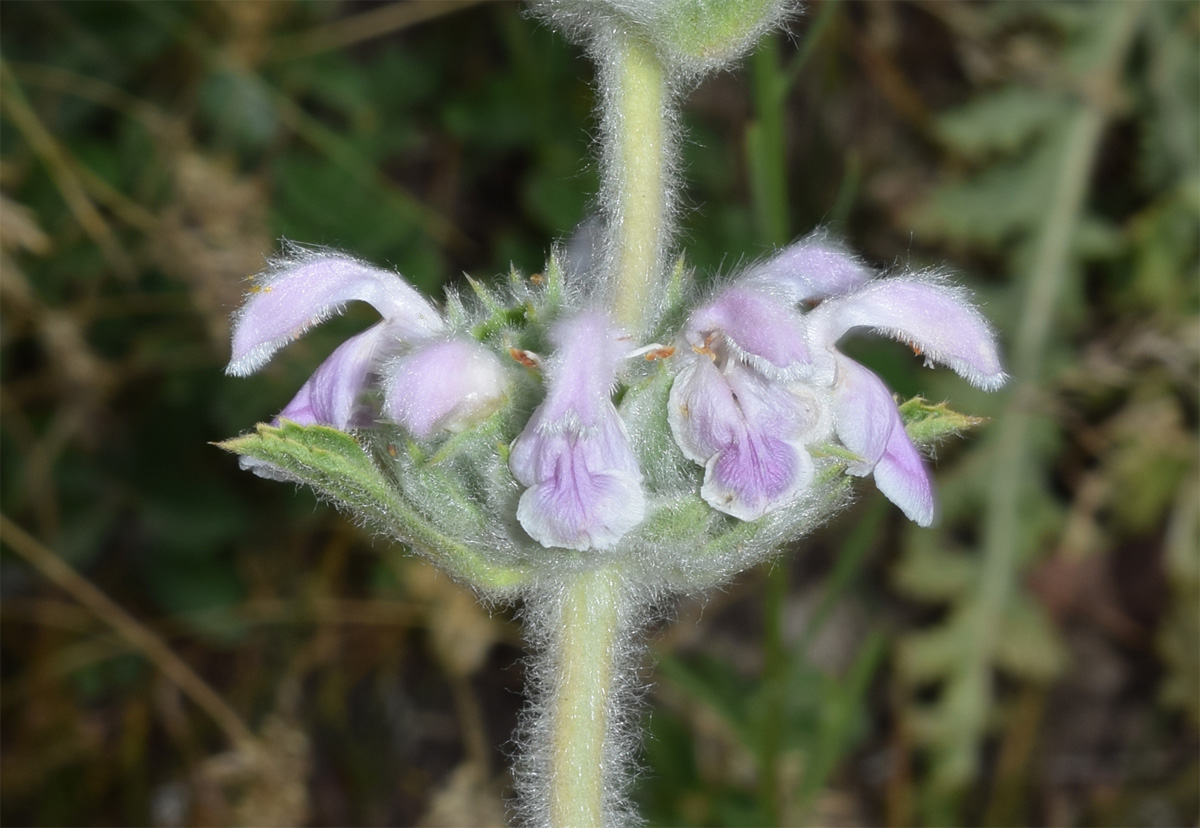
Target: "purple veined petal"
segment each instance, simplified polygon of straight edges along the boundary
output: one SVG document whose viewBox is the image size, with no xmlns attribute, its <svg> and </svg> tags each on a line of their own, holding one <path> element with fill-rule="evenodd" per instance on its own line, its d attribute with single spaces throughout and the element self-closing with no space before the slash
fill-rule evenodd
<svg viewBox="0 0 1200 828">
<path fill-rule="evenodd" d="M 830 239 L 827 233 L 818 231 L 785 248 L 766 260 L 751 267 L 745 276 L 747 280 L 770 285 L 783 292 L 789 302 L 793 304 L 843 294 L 860 287 L 872 278 L 873 271 L 843 245 Z"/>
<path fill-rule="evenodd" d="M 771 381 L 746 368 L 726 370 L 724 377 L 740 411 L 742 426 L 736 433 L 736 439 L 708 460 L 701 495 L 712 507 L 743 520 L 754 520 L 787 505 L 794 500 L 812 483 L 814 465 L 801 439 L 813 426 L 809 408 L 781 382 Z"/>
<path fill-rule="evenodd" d="M 632 348 L 602 313 L 589 311 L 566 318 L 553 328 L 550 339 L 558 348 L 546 364 L 547 395 L 511 446 L 509 464 L 515 479 L 527 488 L 519 500 L 517 518 L 525 530 L 543 546 L 582 550 L 610 548 L 644 517 L 645 503 L 641 487 L 642 477 L 619 415 L 610 398 L 618 363 Z"/>
<path fill-rule="evenodd" d="M 610 418 L 601 425 L 581 431 L 541 421 L 538 411 L 512 445 L 509 462 L 514 478 L 527 487 L 518 504 L 517 520 L 533 538 L 544 546 L 582 550 L 610 548 L 644 518 L 645 502 L 641 486 L 642 477 L 619 415 L 613 408 Z"/>
<path fill-rule="evenodd" d="M 931 525 L 934 515 L 934 499 L 928 469 L 906 433 L 894 400 L 889 390 L 875 374 L 847 357 L 839 356 L 837 360 L 837 378 L 833 398 L 833 412 L 837 436 L 846 448 L 862 458 L 863 462 L 848 466 L 848 472 L 858 476 L 874 474 L 877 487 L 912 520 L 922 526 Z"/>
<path fill-rule="evenodd" d="M 704 466 L 712 455 L 738 441 L 747 428 L 769 429 L 789 440 L 809 433 L 817 424 L 820 412 L 812 410 L 812 399 L 792 392 L 788 384 L 765 377 L 749 366 L 733 363 L 720 370 L 713 361 L 703 355 L 683 356 L 684 363 L 673 383 L 668 399 L 668 421 L 677 444 L 687 458 Z"/>
<path fill-rule="evenodd" d="M 518 504 L 517 519 L 529 535 L 545 547 L 581 550 L 612 548 L 623 535 L 642 521 L 646 509 L 640 474 L 630 452 L 627 461 L 613 463 L 612 453 L 588 437 L 570 432 L 545 434 L 515 445 L 510 459 L 515 476 L 521 483 L 536 480 L 522 495 Z M 521 473 L 528 469 L 537 471 L 536 476 Z M 636 468 L 632 473 L 626 469 L 631 461 Z"/>
<path fill-rule="evenodd" d="M 747 430 L 731 445 L 711 457 L 706 465 L 701 497 L 714 508 L 744 521 L 752 521 L 781 508 L 796 499 L 812 482 L 814 467 L 810 456 L 803 446 L 795 442 L 780 439 L 770 434 Z"/>
<path fill-rule="evenodd" d="M 256 280 L 243 307 L 235 314 L 232 339 L 232 358 L 226 370 L 230 375 L 243 376 L 255 372 L 281 347 L 301 335 L 310 327 L 339 312 L 347 302 L 358 300 L 370 303 L 392 326 L 401 339 L 416 339 L 436 334 L 444 328 L 444 322 L 431 303 L 397 274 L 371 267 L 355 259 L 340 254 L 306 253 L 301 256 L 281 259 Z"/>
<path fill-rule="evenodd" d="M 418 438 L 426 438 L 441 430 L 456 431 L 494 411 L 505 395 L 507 380 L 503 365 L 496 355 L 474 340 L 460 338 L 422 344 L 390 363 L 385 370 L 383 413 L 385 417 L 402 425 Z"/>
<path fill-rule="evenodd" d="M 706 467 L 700 494 L 712 507 L 743 520 L 754 520 L 793 501 L 812 482 L 813 464 L 803 444 L 803 436 L 813 429 L 820 414 L 812 410 L 809 399 L 792 393 L 786 384 L 762 376 L 747 366 L 733 364 L 720 372 L 711 360 L 699 356 L 685 365 L 672 386 L 668 403 L 668 418 L 673 435 L 686 457 Z"/>
<path fill-rule="evenodd" d="M 836 358 L 836 378 L 831 401 L 835 430 L 838 438 L 845 447 L 862 459 L 862 463 L 853 463 L 848 468 L 849 473 L 858 476 L 869 475 L 886 450 L 892 432 L 899 422 L 899 417 L 893 396 L 882 381 L 872 372 L 853 360 L 839 354 Z"/>
<path fill-rule="evenodd" d="M 668 422 L 675 440 L 685 457 L 701 465 L 723 448 L 732 444 L 743 429 L 742 415 L 728 383 L 712 361 L 704 355 L 694 354 L 680 357 L 685 362 L 674 380 L 668 397 Z"/>
<path fill-rule="evenodd" d="M 687 322 L 686 335 L 691 345 L 700 348 L 708 347 L 711 333 L 722 335 L 736 348 L 737 355 L 768 374 L 808 364 L 811 360 L 805 336 L 803 319 L 787 300 L 761 287 L 755 287 L 734 283 L 692 314 Z"/>
<path fill-rule="evenodd" d="M 854 328 L 866 327 L 908 343 L 928 360 L 946 365 L 977 387 L 993 391 L 1008 379 L 1001 366 L 995 333 L 960 287 L 912 277 L 895 277 L 878 281 L 852 293 L 826 301 L 806 316 L 813 347 L 833 348 L 841 337 Z"/>
<path fill-rule="evenodd" d="M 586 462 L 576 470 L 597 473 L 612 470 L 628 474 L 640 480 L 640 469 L 629 445 L 624 424 L 615 408 L 596 427 L 580 428 L 569 423 L 548 421 L 543 418 L 543 408 L 536 409 L 526 427 L 511 445 L 509 463 L 514 478 L 524 486 L 534 486 L 559 473 L 559 454 L 568 450 L 579 454 Z"/>
<path fill-rule="evenodd" d="M 392 338 L 390 327 L 385 323 L 377 324 L 344 342 L 322 363 L 278 416 L 305 425 L 323 424 L 343 430 L 370 425 L 371 419 L 360 403 L 360 399 Z"/>
<path fill-rule="evenodd" d="M 741 366 L 733 366 L 724 371 L 724 377 L 749 428 L 759 430 L 787 440 L 796 439 L 811 432 L 820 413 L 811 410 L 809 400 L 791 391 L 790 384 L 765 377 L 751 369 Z"/>
</svg>

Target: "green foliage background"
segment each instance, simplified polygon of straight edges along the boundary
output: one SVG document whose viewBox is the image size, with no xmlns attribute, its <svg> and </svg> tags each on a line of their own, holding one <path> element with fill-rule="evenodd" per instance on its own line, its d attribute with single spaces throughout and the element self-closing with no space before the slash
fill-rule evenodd
<svg viewBox="0 0 1200 828">
<path fill-rule="evenodd" d="M 0 512 L 2 614 L 0 820 L 5 824 L 487 825 L 502 821 L 509 735 L 520 705 L 520 631 L 504 610 L 490 615 L 429 567 L 366 537 L 304 492 L 249 476 L 212 444 L 273 415 L 337 341 L 371 319 L 362 308 L 311 333 L 249 381 L 224 378 L 229 313 L 280 237 L 343 248 L 401 271 L 430 294 L 459 279 L 541 269 L 548 245 L 586 217 L 597 180 L 589 154 L 592 103 L 587 62 L 510 2 L 8 2 L 0 8 Z M 942 444 L 935 460 L 944 516 L 936 530 L 915 530 L 868 488 L 841 521 L 657 630 L 641 805 L 652 825 L 1182 825 L 1200 816 L 1200 493 L 1197 431 L 1200 360 L 1200 6 L 1184 2 L 812 2 L 787 35 L 770 39 L 739 72 L 708 81 L 687 104 L 685 249 L 702 273 L 720 272 L 820 225 L 832 227 L 876 264 L 946 265 L 976 291 L 1002 333 L 1015 382 L 1002 394 L 983 395 L 887 342 L 849 346 L 895 388 L 989 419 L 970 439 Z"/>
</svg>

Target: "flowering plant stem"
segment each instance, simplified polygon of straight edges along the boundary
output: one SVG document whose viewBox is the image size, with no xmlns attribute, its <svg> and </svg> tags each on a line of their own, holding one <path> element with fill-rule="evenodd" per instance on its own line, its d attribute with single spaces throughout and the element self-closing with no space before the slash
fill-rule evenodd
<svg viewBox="0 0 1200 828">
<path fill-rule="evenodd" d="M 550 825 L 565 828 L 597 828 L 619 821 L 622 768 L 618 692 L 623 667 L 620 656 L 632 650 L 629 640 L 636 634 L 628 619 L 636 599 L 625 588 L 619 571 L 605 566 L 571 575 L 542 609 L 549 670 L 542 678 L 547 695 L 539 746 L 548 752 L 543 811 Z M 636 337 L 645 330 L 655 290 L 659 289 L 671 233 L 672 99 L 669 78 L 652 46 L 635 36 L 614 32 L 601 64 L 603 150 L 606 218 L 605 261 L 608 270 L 614 319 Z"/>
<path fill-rule="evenodd" d="M 672 119 L 673 105 L 665 70 L 651 46 L 634 36 L 613 32 L 613 43 L 600 67 L 603 92 L 602 131 L 605 145 L 602 151 L 605 187 L 603 202 L 607 209 L 607 264 L 612 274 L 614 318 L 631 333 L 640 332 L 661 276 L 672 227 L 671 185 Z"/>
<path fill-rule="evenodd" d="M 381 319 L 337 346 L 271 424 L 221 444 L 262 477 L 306 483 L 356 517 L 426 555 L 491 601 L 521 598 L 535 656 L 530 663 L 532 700 L 525 717 L 517 772 L 518 820 L 532 828 L 596 828 L 639 823 L 628 794 L 636 734 L 638 660 L 651 608 L 670 596 L 711 586 L 772 555 L 783 540 L 802 535 L 838 508 L 855 476 L 873 475 L 884 494 L 922 526 L 934 519 L 934 491 L 916 445 L 963 427 L 964 417 L 914 399 L 900 410 L 881 379 L 836 348 L 850 329 L 874 326 L 989 390 L 1005 382 L 993 331 L 961 292 L 930 273 L 883 279 L 823 231 L 776 251 L 712 294 L 698 297 L 682 258 L 666 280 L 676 232 L 678 97 L 703 74 L 728 65 L 795 6 L 791 0 L 547 0 L 536 7 L 582 41 L 598 65 L 602 221 L 586 224 L 560 259 L 552 255 L 545 279 L 512 274 L 500 291 L 472 282 L 474 301 L 450 291 L 443 310 L 397 274 L 340 252 L 291 244 L 256 277 L 234 319 L 230 375 L 255 373 L 280 349 L 354 300 L 372 305 Z M 771 68 L 759 148 L 776 162 L 759 170 L 765 206 L 776 214 L 771 244 L 781 244 L 787 225 L 781 179 L 783 79 Z M 786 653 L 776 626 L 770 641 L 770 723 L 783 710 Z M 763 743 L 764 796 L 775 804 L 779 741 L 769 730 Z M 781 576 L 772 595 L 779 606 L 787 583 Z"/>
<path fill-rule="evenodd" d="M 599 828 L 607 823 L 606 791 L 612 793 L 612 773 L 618 770 L 608 758 L 611 745 L 606 745 L 618 723 L 614 721 L 614 686 L 618 652 L 622 649 L 626 600 L 618 574 L 605 568 L 576 574 L 560 593 L 555 613 L 548 618 L 554 638 L 551 651 L 553 696 L 546 714 L 549 723 L 550 767 L 547 796 L 551 826 Z"/>
</svg>

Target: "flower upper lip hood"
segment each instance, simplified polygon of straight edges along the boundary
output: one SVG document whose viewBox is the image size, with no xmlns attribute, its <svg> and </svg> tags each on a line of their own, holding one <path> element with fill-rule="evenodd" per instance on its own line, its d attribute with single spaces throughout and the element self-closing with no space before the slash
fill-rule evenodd
<svg viewBox="0 0 1200 828">
<path fill-rule="evenodd" d="M 1005 382 L 993 331 L 962 290 L 931 274 L 871 280 L 872 273 L 849 253 L 823 236 L 813 236 L 752 267 L 689 317 L 682 336 L 691 353 L 685 353 L 670 395 L 668 417 L 674 437 L 685 455 L 706 468 L 701 494 L 713 507 L 748 521 L 787 506 L 801 495 L 812 478 L 812 461 L 805 447 L 833 435 L 860 458 L 847 471 L 860 476 L 873 474 L 880 490 L 920 525 L 930 525 L 936 513 L 927 469 L 906 433 L 891 393 L 876 375 L 836 350 L 841 337 L 862 326 L 907 342 L 928 361 L 946 364 L 973 384 L 991 391 Z M 814 309 L 802 313 L 801 304 L 819 300 Z"/>
<path fill-rule="evenodd" d="M 919 525 L 929 526 L 935 518 L 935 505 L 929 473 L 905 431 L 892 395 L 875 374 L 839 352 L 835 346 L 844 335 L 857 328 L 867 328 L 907 343 L 930 364 L 943 363 L 977 387 L 994 391 L 1008 380 L 1001 366 L 995 334 L 964 291 L 934 274 L 882 278 L 824 303 L 806 315 L 808 342 L 819 357 L 815 363 L 814 380 L 832 386 L 833 421 L 839 441 L 863 460 L 848 467 L 850 473 L 862 476 L 872 473 L 880 490 Z"/>
<path fill-rule="evenodd" d="M 967 292 L 935 273 L 895 276 L 867 283 L 851 293 L 825 302 L 806 315 L 810 342 L 829 352 L 844 335 L 856 328 L 867 328 L 907 343 L 929 363 L 945 364 L 972 384 L 985 390 L 996 390 L 1008 380 L 1000 361 L 995 334 L 990 325 L 973 304 Z"/>
<path fill-rule="evenodd" d="M 444 319 L 432 303 L 396 273 L 375 268 L 344 254 L 291 246 L 265 273 L 255 278 L 244 305 L 234 316 L 231 360 L 225 372 L 241 377 L 259 369 L 283 346 L 327 318 L 341 312 L 349 301 L 365 301 L 379 312 L 382 320 L 340 345 L 318 368 L 278 416 L 306 425 L 325 424 L 344 430 L 371 425 L 375 415 L 361 403 L 364 393 L 380 373 L 385 374 L 383 412 L 418 437 L 428 437 L 436 428 L 455 427 L 479 412 L 489 410 L 504 392 L 505 380 L 498 359 L 473 340 L 452 336 Z M 458 374 L 442 371 L 448 361 L 457 362 Z M 422 367 L 421 357 L 431 364 Z M 418 381 L 400 382 L 397 377 Z"/>
<path fill-rule="evenodd" d="M 842 294 L 869 281 L 873 273 L 855 257 L 823 233 L 815 233 L 769 258 L 753 265 L 734 282 L 719 292 L 715 298 L 692 313 L 685 326 L 684 337 L 693 350 L 703 351 L 714 338 L 720 338 L 738 361 L 747 363 L 766 376 L 801 376 L 809 373 L 812 360 L 800 304 Z"/>
<path fill-rule="evenodd" d="M 311 327 L 342 311 L 348 302 L 358 300 L 372 305 L 383 317 L 382 322 L 402 341 L 423 338 L 444 330 L 446 324 L 431 303 L 397 274 L 375 268 L 345 254 L 311 250 L 294 245 L 264 273 L 255 277 L 246 302 L 233 318 L 232 356 L 225 373 L 244 377 L 260 369 L 279 348 L 302 335 Z"/>
<path fill-rule="evenodd" d="M 644 518 L 645 506 L 641 472 L 629 444 L 625 426 L 611 400 L 618 365 L 631 353 L 632 345 L 601 311 L 586 310 L 558 321 L 551 331 L 551 341 L 557 348 L 545 366 L 547 385 L 545 397 L 511 447 L 509 465 L 513 475 L 526 489 L 518 503 L 517 518 L 525 530 L 543 546 L 580 550 L 610 548 Z"/>
</svg>

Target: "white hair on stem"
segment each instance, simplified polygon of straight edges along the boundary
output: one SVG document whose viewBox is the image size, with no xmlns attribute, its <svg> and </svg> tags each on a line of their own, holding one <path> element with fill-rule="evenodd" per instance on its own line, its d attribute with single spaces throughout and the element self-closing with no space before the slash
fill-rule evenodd
<svg viewBox="0 0 1200 828">
<path fill-rule="evenodd" d="M 521 723 L 517 743 L 519 754 L 514 770 L 518 797 L 514 805 L 514 823 L 527 828 L 596 828 L 639 825 L 641 821 L 629 797 L 641 738 L 638 723 L 645 687 L 640 675 L 646 647 L 644 629 L 652 621 L 655 598 L 642 583 L 617 567 L 600 567 L 573 571 L 541 582 L 526 598 L 522 614 L 531 653 L 526 684 L 533 690 Z"/>
</svg>

